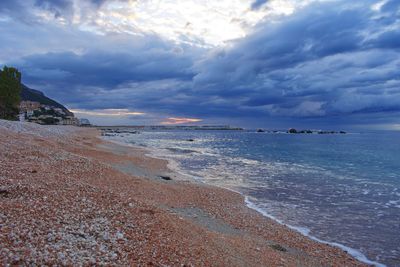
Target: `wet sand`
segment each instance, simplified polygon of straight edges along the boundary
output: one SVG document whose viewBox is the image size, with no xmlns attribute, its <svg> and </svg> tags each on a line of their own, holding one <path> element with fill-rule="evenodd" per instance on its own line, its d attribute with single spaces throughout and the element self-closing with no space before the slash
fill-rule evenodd
<svg viewBox="0 0 400 267">
<path fill-rule="evenodd" d="M 100 139 L 98 130 L 72 127 L 40 126 L 26 124 L 17 126 L 0 120 L 0 265 L 56 265 L 176 266 L 365 266 L 338 248 L 313 241 L 247 207 L 242 195 L 223 189 L 182 179 L 175 173 L 168 169 L 166 161 L 149 157 L 143 149 L 106 142 Z"/>
</svg>

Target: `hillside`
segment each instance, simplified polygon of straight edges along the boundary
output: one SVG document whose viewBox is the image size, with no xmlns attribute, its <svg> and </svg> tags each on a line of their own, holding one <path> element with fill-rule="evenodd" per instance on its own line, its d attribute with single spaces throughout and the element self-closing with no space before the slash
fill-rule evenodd
<svg viewBox="0 0 400 267">
<path fill-rule="evenodd" d="M 47 97 L 40 91 L 28 88 L 28 87 L 22 84 L 20 97 L 21 95 L 21 101 L 33 101 L 38 102 L 45 105 L 53 106 L 59 108 L 60 108 L 69 115 L 72 115 L 72 112 L 71 112 L 65 107 L 61 104 Z"/>
</svg>

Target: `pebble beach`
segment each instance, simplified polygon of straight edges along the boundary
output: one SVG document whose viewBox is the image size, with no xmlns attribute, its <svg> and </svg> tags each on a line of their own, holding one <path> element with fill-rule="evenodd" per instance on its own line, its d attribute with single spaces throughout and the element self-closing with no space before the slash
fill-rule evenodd
<svg viewBox="0 0 400 267">
<path fill-rule="evenodd" d="M 115 266 L 366 266 L 341 249 L 314 241 L 247 207 L 243 195 L 228 190 L 181 178 L 168 167 L 168 161 L 149 157 L 144 149 L 103 141 L 97 129 L 68 126 L 48 126 L 0 120 L 0 266 L 26 266 L 49 265 L 80 266 L 98 265 Z"/>
</svg>

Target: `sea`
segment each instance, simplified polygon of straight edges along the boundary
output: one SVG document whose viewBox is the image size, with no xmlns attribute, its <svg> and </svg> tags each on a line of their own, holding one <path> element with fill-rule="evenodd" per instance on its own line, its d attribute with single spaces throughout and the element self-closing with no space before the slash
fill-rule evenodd
<svg viewBox="0 0 400 267">
<path fill-rule="evenodd" d="M 248 206 L 277 221 L 318 241 L 340 247 L 363 262 L 378 266 L 400 266 L 400 132 L 383 131 L 379 132 L 336 134 L 308 134 L 260 133 L 253 131 L 244 131 L 160 130 L 154 131 L 148 130 L 138 134 L 122 133 L 107 138 L 111 140 L 148 148 L 152 155 L 161 158 L 168 159 L 175 170 L 198 181 L 237 191 L 244 195 Z"/>
</svg>

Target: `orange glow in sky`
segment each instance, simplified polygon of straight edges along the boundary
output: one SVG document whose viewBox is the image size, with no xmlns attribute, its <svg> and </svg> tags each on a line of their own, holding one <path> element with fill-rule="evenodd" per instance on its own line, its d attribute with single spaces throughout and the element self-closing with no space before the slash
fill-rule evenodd
<svg viewBox="0 0 400 267">
<path fill-rule="evenodd" d="M 161 122 L 161 124 L 166 125 L 170 125 L 181 124 L 190 123 L 201 122 L 202 120 L 203 119 L 191 118 L 185 118 L 169 117 L 171 118 L 167 118 L 165 121 Z"/>
</svg>

